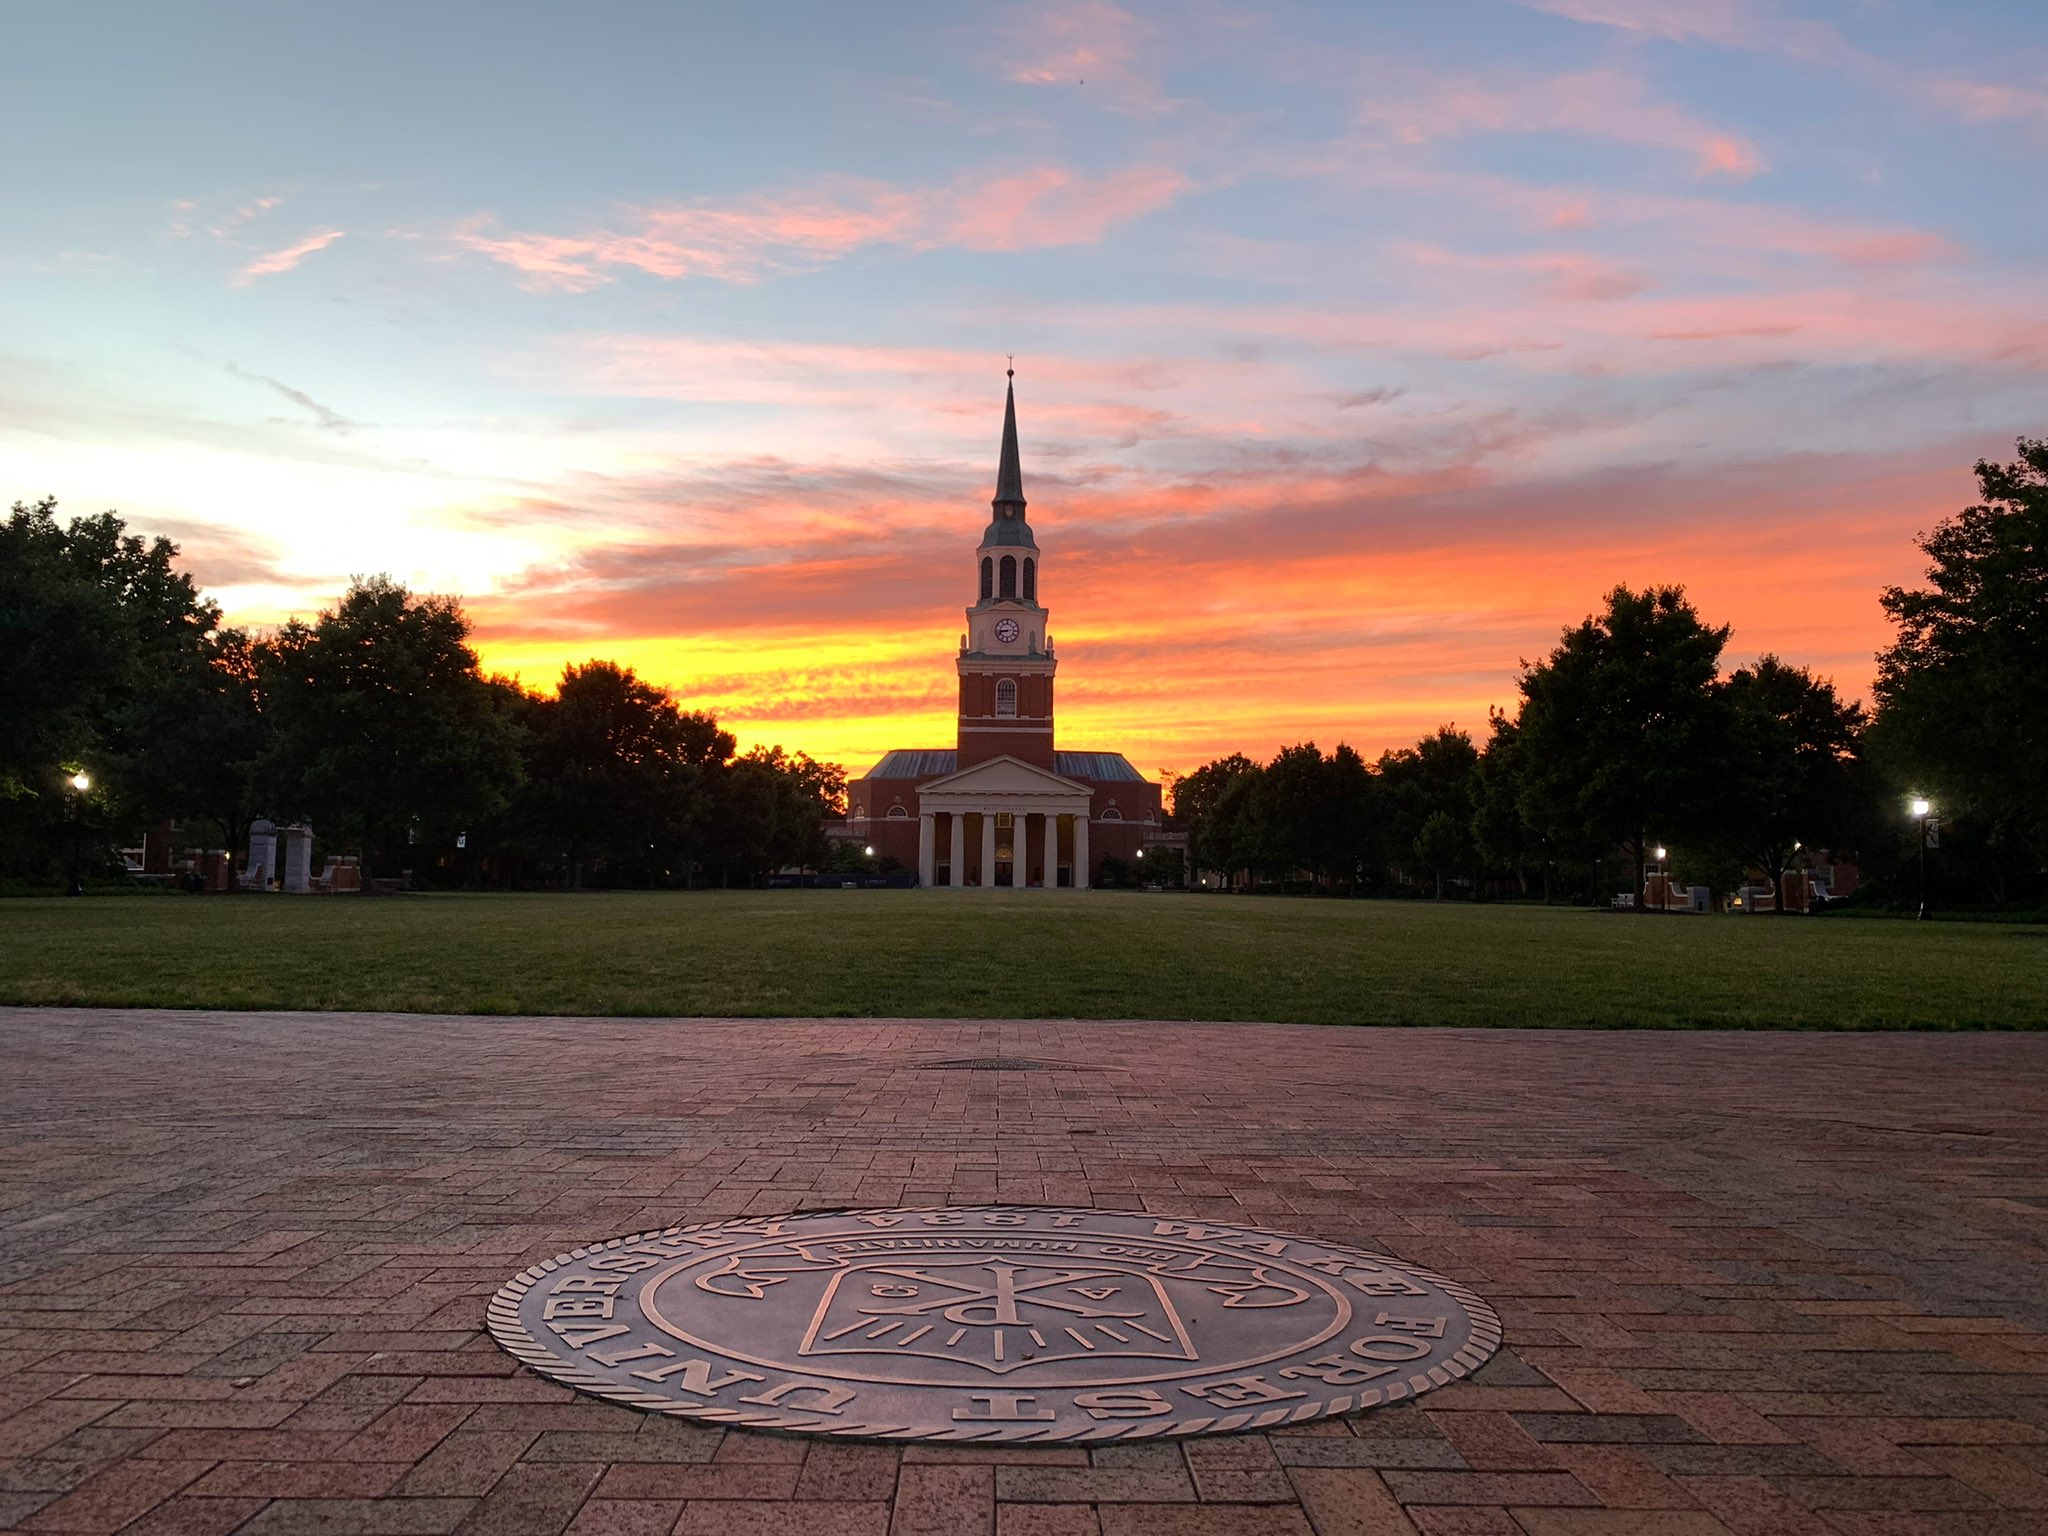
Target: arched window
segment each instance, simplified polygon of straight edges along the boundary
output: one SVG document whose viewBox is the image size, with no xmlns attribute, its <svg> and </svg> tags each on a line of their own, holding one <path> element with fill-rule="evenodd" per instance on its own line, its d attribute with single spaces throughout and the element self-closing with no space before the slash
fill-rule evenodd
<svg viewBox="0 0 2048 1536">
<path fill-rule="evenodd" d="M 999 680 L 996 687 L 996 716 L 1004 718 L 1014 718 L 1017 714 L 1017 684 L 1013 679 L 1005 678 Z"/>
<path fill-rule="evenodd" d="M 855 803 L 852 808 L 852 820 L 860 820 L 865 819 L 865 811 L 863 805 L 859 803 Z"/>
<path fill-rule="evenodd" d="M 1104 809 L 1099 818 L 1104 821 L 1119 821 L 1123 819 L 1119 810 L 1113 804 Z"/>
<path fill-rule="evenodd" d="M 999 597 L 1013 600 L 1017 595 L 1017 563 L 1014 556 L 1005 555 L 1000 561 L 1000 576 Z"/>
<path fill-rule="evenodd" d="M 908 819 L 909 814 L 906 808 L 900 804 L 891 806 L 887 814 L 889 819 Z"/>
<path fill-rule="evenodd" d="M 985 601 L 993 596 L 994 565 L 991 558 L 985 556 L 980 563 L 980 597 Z"/>
<path fill-rule="evenodd" d="M 1023 575 L 1022 596 L 1027 600 L 1036 601 L 1036 564 L 1034 559 L 1026 557 L 1023 563 Z"/>
</svg>

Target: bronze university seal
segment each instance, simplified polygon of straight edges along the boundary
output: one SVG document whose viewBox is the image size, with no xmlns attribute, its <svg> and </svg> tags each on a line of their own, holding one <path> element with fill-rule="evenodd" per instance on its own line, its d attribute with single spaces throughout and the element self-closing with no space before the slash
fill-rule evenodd
<svg viewBox="0 0 2048 1536">
<path fill-rule="evenodd" d="M 1461 1286 L 1390 1257 L 1245 1227 L 1121 1212 L 992 1206 L 925 1210 L 870 1210 L 708 1223 L 613 1239 L 534 1265 L 503 1286 L 489 1308 L 490 1329 L 503 1346 L 533 1369 L 585 1392 L 647 1409 L 732 1425 L 847 1436 L 935 1440 L 1070 1442 L 1259 1429 L 1365 1408 L 1418 1394 L 1470 1373 L 1498 1347 L 1500 1326 L 1489 1306 Z"/>
</svg>

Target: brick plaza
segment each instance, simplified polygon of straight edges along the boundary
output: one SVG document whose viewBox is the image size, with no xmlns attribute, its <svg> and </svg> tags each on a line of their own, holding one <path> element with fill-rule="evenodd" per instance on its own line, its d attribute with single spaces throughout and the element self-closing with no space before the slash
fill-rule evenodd
<svg viewBox="0 0 2048 1536">
<path fill-rule="evenodd" d="M 1414 1536 L 1994 1536 L 2048 1530 L 2048 1036 L 1403 1031 L 1185 1024 L 676 1021 L 182 1013 L 0 1010 L 0 1528 L 73 1533 L 802 1533 L 806 1536 Z M 1477 1377 L 1393 1409 L 1261 1435 L 1081 1450 L 874 1446 L 723 1431 L 586 1399 L 522 1370 L 482 1330 L 485 1301 L 515 1269 L 592 1239 L 723 1214 L 992 1201 L 1096 1206 L 1243 1222 L 1384 1250 L 1471 1285 L 1501 1314 L 1507 1341 Z"/>
</svg>

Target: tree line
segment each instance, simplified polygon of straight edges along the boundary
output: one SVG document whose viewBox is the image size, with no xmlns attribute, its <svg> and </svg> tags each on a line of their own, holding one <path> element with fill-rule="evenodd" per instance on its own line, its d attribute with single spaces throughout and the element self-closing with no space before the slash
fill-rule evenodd
<svg viewBox="0 0 2048 1536">
<path fill-rule="evenodd" d="M 1369 762 L 1349 746 L 1291 745 L 1263 764 L 1233 753 L 1179 779 L 1172 803 L 1196 866 L 1262 881 L 1355 891 L 1396 890 L 1605 899 L 1622 881 L 1641 896 L 1655 846 L 1678 849 L 1673 872 L 1724 891 L 1756 873 L 1770 884 L 1819 851 L 1853 859 L 1882 886 L 1919 852 L 1905 798 L 1925 795 L 1943 826 L 1939 869 L 1952 890 L 2002 905 L 2048 902 L 2048 443 L 2022 438 L 2014 462 L 1976 464 L 1981 498 L 1916 541 L 1928 560 L 1927 585 L 1880 594 L 1896 636 L 1881 654 L 1869 712 L 1809 670 L 1769 654 L 1723 673 L 1729 628 L 1704 620 L 1678 587 L 1617 588 L 1542 659 L 1521 666 L 1514 712 L 1494 711 L 1481 741 L 1451 725 Z M 458 599 L 414 594 L 385 577 L 358 579 L 332 609 L 261 636 L 230 627 L 175 563 L 175 545 L 130 534 L 114 513 L 61 522 L 51 501 L 12 507 L 0 544 L 0 876 L 50 878 L 81 828 L 103 845 L 165 818 L 205 820 L 236 851 L 255 817 L 310 821 L 327 850 L 360 849 L 369 868 L 466 883 L 748 884 L 772 869 L 852 859 L 825 835 L 845 785 L 841 768 L 773 747 L 742 753 L 715 720 L 611 661 L 568 667 L 551 696 L 481 672 Z"/>
<path fill-rule="evenodd" d="M 1780 890 L 1788 871 L 1822 855 L 1855 860 L 1879 891 L 1903 898 L 1916 869 L 1921 830 L 1908 801 L 1930 800 L 1943 838 L 1937 869 L 1947 889 L 1975 905 L 2041 904 L 2048 890 L 2048 441 L 2020 438 L 2015 462 L 1976 464 L 1981 499 L 1916 541 L 1929 562 L 1925 587 L 1886 589 L 1879 599 L 1897 634 L 1879 658 L 1872 711 L 1839 697 L 1831 682 L 1772 654 L 1723 672 L 1729 627 L 1706 622 L 1678 587 L 1610 591 L 1602 611 L 1565 630 L 1547 657 L 1521 665 L 1514 712 L 1493 711 L 1482 742 L 1451 725 L 1370 763 L 1346 744 L 1327 754 L 1305 742 L 1259 764 L 1237 753 L 1202 766 L 1175 785 L 1175 815 L 1188 831 L 1192 862 L 1238 879 L 1330 889 L 1541 895 L 1597 900 L 1626 887 L 1641 904 L 1656 847 L 1680 849 L 1674 874 L 1725 892 L 1753 877 Z"/>
<path fill-rule="evenodd" d="M 54 501 L 15 505 L 0 529 L 0 835 L 0 875 L 53 878 L 81 825 L 99 852 L 161 820 L 201 821 L 216 844 L 238 853 L 255 818 L 311 823 L 323 852 L 360 852 L 367 875 L 411 869 L 419 882 L 678 885 L 751 883 L 770 869 L 824 862 L 845 779 L 841 768 L 771 746 L 741 753 L 710 713 L 684 710 L 670 694 L 610 660 L 567 667 L 552 696 L 482 672 L 457 598 L 416 594 L 386 577 L 357 578 L 334 607 L 261 636 L 223 625 L 221 612 L 176 565 L 174 544 L 131 534 L 113 513 L 59 522 Z"/>
</svg>

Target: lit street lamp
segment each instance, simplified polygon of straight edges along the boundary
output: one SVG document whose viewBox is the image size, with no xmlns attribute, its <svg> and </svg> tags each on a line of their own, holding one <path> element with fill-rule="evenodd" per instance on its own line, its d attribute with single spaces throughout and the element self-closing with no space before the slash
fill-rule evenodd
<svg viewBox="0 0 2048 1536">
<path fill-rule="evenodd" d="M 70 798 L 70 818 L 73 832 L 72 843 L 71 877 L 67 895 L 80 897 L 83 893 L 80 871 L 81 861 L 81 814 L 83 797 L 89 791 L 92 781 L 87 773 L 81 770 L 69 775 L 66 781 L 73 792 Z"/>
<path fill-rule="evenodd" d="M 1919 833 L 1919 904 L 1917 916 L 1918 920 L 1926 920 L 1929 916 L 1927 897 L 1927 867 L 1928 827 L 1931 804 L 1925 797 L 1915 797 L 1911 802 L 1911 812 L 1918 819 Z"/>
</svg>

